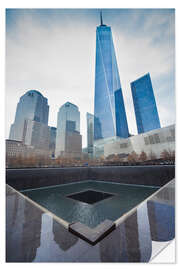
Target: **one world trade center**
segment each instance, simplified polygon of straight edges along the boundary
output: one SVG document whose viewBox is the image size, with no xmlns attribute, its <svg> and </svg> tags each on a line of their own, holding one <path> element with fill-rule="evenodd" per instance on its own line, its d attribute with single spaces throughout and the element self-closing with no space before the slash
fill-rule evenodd
<svg viewBox="0 0 180 270">
<path fill-rule="evenodd" d="M 96 56 L 95 79 L 95 86 L 94 109 L 94 140 L 104 139 L 117 136 L 121 138 L 127 138 L 129 135 L 128 127 L 125 109 L 122 92 L 120 80 L 116 58 L 115 51 L 112 38 L 111 27 L 107 26 L 103 24 L 102 13 L 100 13 L 101 23 L 97 28 L 96 33 Z"/>
</svg>

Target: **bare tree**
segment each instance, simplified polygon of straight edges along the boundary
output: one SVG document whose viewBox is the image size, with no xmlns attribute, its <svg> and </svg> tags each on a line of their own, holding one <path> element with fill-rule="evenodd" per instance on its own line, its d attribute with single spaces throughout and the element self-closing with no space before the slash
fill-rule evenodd
<svg viewBox="0 0 180 270">
<path fill-rule="evenodd" d="M 175 151 L 174 149 L 171 153 L 171 156 L 172 160 L 175 160 Z"/>
<path fill-rule="evenodd" d="M 160 157 L 164 160 L 168 160 L 170 157 L 170 153 L 165 149 L 161 152 Z"/>
<path fill-rule="evenodd" d="M 131 162 L 137 162 L 138 160 L 138 154 L 134 151 L 132 152 L 130 152 L 132 153 L 128 155 L 128 161 Z"/>
<path fill-rule="evenodd" d="M 164 160 L 174 160 L 175 158 L 175 151 L 173 150 L 167 149 L 169 150 L 164 149 L 161 153 L 160 157 Z"/>
<path fill-rule="evenodd" d="M 148 160 L 156 160 L 157 158 L 156 154 L 152 151 L 151 151 L 148 156 Z"/>
<path fill-rule="evenodd" d="M 139 156 L 139 160 L 143 162 L 147 160 L 147 155 L 143 150 Z"/>
</svg>

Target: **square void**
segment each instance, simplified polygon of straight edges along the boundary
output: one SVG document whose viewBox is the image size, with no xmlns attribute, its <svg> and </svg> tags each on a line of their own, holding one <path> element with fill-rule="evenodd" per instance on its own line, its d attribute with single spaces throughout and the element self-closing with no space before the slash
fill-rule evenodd
<svg viewBox="0 0 180 270">
<path fill-rule="evenodd" d="M 66 197 L 79 201 L 84 202 L 89 204 L 93 204 L 97 202 L 101 201 L 107 198 L 109 198 L 115 195 L 107 193 L 101 192 L 99 192 L 91 190 L 89 190 L 82 192 L 73 194 Z"/>
</svg>

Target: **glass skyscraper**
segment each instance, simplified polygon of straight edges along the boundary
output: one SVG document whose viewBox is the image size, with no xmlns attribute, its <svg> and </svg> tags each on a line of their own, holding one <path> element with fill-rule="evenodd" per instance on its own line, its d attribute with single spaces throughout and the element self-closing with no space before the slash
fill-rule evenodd
<svg viewBox="0 0 180 270">
<path fill-rule="evenodd" d="M 152 85 L 150 75 L 149 73 L 131 83 L 131 88 L 134 106 L 136 119 L 138 134 L 143 133 L 144 133 L 151 130 L 160 128 L 160 122 L 158 113 L 155 99 Z"/>
<path fill-rule="evenodd" d="M 23 140 L 22 140 L 25 145 L 33 146 L 35 149 L 39 149 L 47 151 L 49 151 L 49 147 L 50 133 L 48 125 L 40 122 L 35 121 L 28 119 L 26 119 L 24 125 Z"/>
<path fill-rule="evenodd" d="M 56 145 L 55 156 L 58 157 L 65 154 L 70 153 L 70 151 L 74 152 L 79 153 L 82 151 L 82 139 L 80 133 L 80 114 L 79 110 L 77 106 L 69 102 L 66 102 L 65 104 L 60 107 L 58 114 L 57 126 L 56 139 Z"/>
<path fill-rule="evenodd" d="M 54 157 L 55 157 L 55 152 L 56 138 L 56 134 L 57 128 L 55 127 L 49 127 L 50 136 L 49 143 L 49 149 L 51 152 L 51 156 Z"/>
<path fill-rule="evenodd" d="M 29 142 L 28 144 L 30 144 L 32 134 L 33 130 L 37 135 L 38 136 L 36 127 L 35 123 L 38 123 L 38 130 L 41 123 L 43 127 L 43 128 L 49 125 L 48 124 L 49 108 L 47 98 L 43 97 L 43 96 L 39 91 L 35 90 L 31 90 L 27 92 L 20 98 L 19 104 L 18 102 L 16 112 L 14 123 L 11 126 L 10 132 L 9 139 L 14 140 L 20 141 L 24 141 L 25 140 Z M 32 130 L 31 132 L 29 131 Z M 26 135 L 29 134 L 28 136 Z"/>
<path fill-rule="evenodd" d="M 94 133 L 94 115 L 91 114 L 87 112 L 86 116 L 87 120 L 87 151 L 90 157 L 94 156 L 93 155 L 93 149 Z"/>
<path fill-rule="evenodd" d="M 108 138 L 118 136 L 126 139 L 129 135 L 128 127 L 125 109 L 122 92 L 118 69 L 113 42 L 111 30 L 111 27 L 104 25 L 102 19 L 102 13 L 101 16 L 101 25 L 97 27 L 96 34 L 96 56 L 95 79 L 95 87 L 94 110 L 94 138 L 95 140 Z"/>
</svg>

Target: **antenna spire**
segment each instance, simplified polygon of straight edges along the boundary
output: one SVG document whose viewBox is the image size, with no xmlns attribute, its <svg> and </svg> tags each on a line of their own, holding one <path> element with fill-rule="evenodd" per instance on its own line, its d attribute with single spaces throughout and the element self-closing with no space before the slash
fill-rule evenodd
<svg viewBox="0 0 180 270">
<path fill-rule="evenodd" d="M 101 27 L 103 24 L 102 11 L 100 11 L 100 17 Z"/>
</svg>

